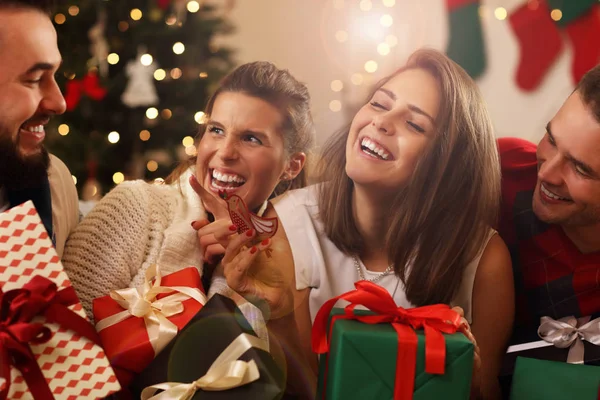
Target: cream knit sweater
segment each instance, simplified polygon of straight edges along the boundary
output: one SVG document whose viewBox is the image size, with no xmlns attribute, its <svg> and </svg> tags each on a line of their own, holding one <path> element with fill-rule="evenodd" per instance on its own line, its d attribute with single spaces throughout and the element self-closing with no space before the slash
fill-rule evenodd
<svg viewBox="0 0 600 400">
<path fill-rule="evenodd" d="M 196 232 L 191 226 L 192 221 L 207 217 L 203 206 L 198 196 L 188 184 L 190 170 L 179 179 L 179 185 L 151 184 L 141 181 L 124 182 L 107 194 L 83 220 L 69 238 L 62 259 L 64 267 L 87 313 L 91 317 L 92 299 L 107 295 L 111 290 L 141 286 L 149 265 L 158 264 L 163 275 L 194 265 L 202 275 L 202 258 Z"/>
</svg>

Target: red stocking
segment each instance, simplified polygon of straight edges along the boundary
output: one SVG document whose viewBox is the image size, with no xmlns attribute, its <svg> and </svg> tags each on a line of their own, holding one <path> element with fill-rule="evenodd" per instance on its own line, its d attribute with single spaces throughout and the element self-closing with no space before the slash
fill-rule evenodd
<svg viewBox="0 0 600 400">
<path fill-rule="evenodd" d="M 572 76 L 575 84 L 577 84 L 586 72 L 595 66 L 600 60 L 600 5 L 595 5 L 590 11 L 576 19 L 565 27 L 565 28 L 573 47 L 572 71 Z"/>
</svg>

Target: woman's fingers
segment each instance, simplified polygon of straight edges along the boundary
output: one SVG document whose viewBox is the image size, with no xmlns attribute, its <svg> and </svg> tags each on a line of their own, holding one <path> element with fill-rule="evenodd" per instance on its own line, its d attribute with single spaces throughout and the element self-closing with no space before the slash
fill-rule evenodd
<svg viewBox="0 0 600 400">
<path fill-rule="evenodd" d="M 251 229 L 247 231 L 232 238 L 227 245 L 224 257 L 221 263 L 228 263 L 232 262 L 235 257 L 242 251 L 244 246 L 249 243 L 255 235 L 255 229 Z"/>
<path fill-rule="evenodd" d="M 257 284 L 256 280 L 249 278 L 248 273 L 249 269 L 260 252 L 266 249 L 270 246 L 271 242 L 270 240 L 266 240 L 259 244 L 241 251 L 230 261 L 225 262 L 225 258 L 222 263 L 224 270 L 224 274 L 230 287 L 239 293 L 244 296 L 249 296 L 260 297 L 256 284 Z"/>
<path fill-rule="evenodd" d="M 226 250 L 220 243 L 215 243 L 206 247 L 203 256 L 203 260 L 211 264 L 216 264 L 219 260 L 224 254 Z"/>
<path fill-rule="evenodd" d="M 189 181 L 190 185 L 193 189 L 200 197 L 206 209 L 214 215 L 216 219 L 220 219 L 227 218 L 229 214 L 227 207 L 212 194 L 202 187 L 202 186 L 194 175 L 191 175 Z"/>
</svg>

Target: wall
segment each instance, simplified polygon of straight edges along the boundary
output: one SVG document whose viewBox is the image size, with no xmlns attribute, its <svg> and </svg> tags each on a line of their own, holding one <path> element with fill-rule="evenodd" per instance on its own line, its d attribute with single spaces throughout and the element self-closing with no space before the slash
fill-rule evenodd
<svg viewBox="0 0 600 400">
<path fill-rule="evenodd" d="M 345 0 L 344 6 L 337 10 L 336 5 L 343 0 L 237 0 L 229 15 L 238 32 L 224 41 L 237 49 L 238 61 L 268 60 L 288 69 L 309 87 L 313 100 L 313 111 L 320 143 L 335 130 L 345 124 L 350 109 L 365 98 L 369 85 L 401 65 L 411 51 L 422 45 L 444 50 L 448 41 L 447 13 L 444 0 L 397 0 L 392 8 L 383 7 L 382 0 L 372 0 L 373 10 L 356 14 L 358 0 Z M 487 70 L 477 81 L 487 102 L 498 136 L 518 136 L 534 141 L 539 140 L 543 134 L 545 125 L 558 109 L 573 87 L 570 75 L 571 50 L 565 39 L 565 49 L 536 91 L 529 93 L 522 91 L 515 85 L 513 77 L 519 58 L 518 44 L 507 19 L 502 21 L 494 17 L 493 10 L 503 0 L 483 0 L 481 12 L 487 58 Z M 376 26 L 382 11 L 393 16 L 394 23 L 384 34 L 394 33 L 399 42 L 386 57 L 376 53 L 377 40 L 364 40 L 365 32 L 372 23 L 359 20 L 372 15 Z M 351 36 L 354 28 L 359 35 L 341 44 L 334 39 L 335 31 L 345 29 Z M 368 58 L 379 62 L 379 69 L 373 74 L 366 74 L 362 66 Z M 335 79 L 343 80 L 344 88 L 343 92 L 333 92 L 329 85 Z M 360 71 L 366 80 L 359 86 L 350 83 L 352 74 Z M 343 103 L 342 111 L 334 112 L 329 109 L 329 102 L 337 99 Z M 360 22 L 352 28 L 351 20 Z M 354 10 L 354 15 L 348 15 L 349 10 Z"/>
</svg>

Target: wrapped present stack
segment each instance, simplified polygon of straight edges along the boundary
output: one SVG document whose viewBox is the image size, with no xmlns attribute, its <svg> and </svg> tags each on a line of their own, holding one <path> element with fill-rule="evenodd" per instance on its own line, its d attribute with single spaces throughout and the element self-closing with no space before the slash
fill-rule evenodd
<svg viewBox="0 0 600 400">
<path fill-rule="evenodd" d="M 0 214 L 0 399 L 39 399 L 43 400 L 56 398 L 83 399 L 102 398 L 120 390 L 120 385 L 99 342 L 99 338 L 86 316 L 54 249 L 52 243 L 31 201 Z"/>
<path fill-rule="evenodd" d="M 408 309 L 397 307 L 389 293 L 384 289 L 368 281 L 360 281 L 355 284 L 357 289 L 332 299 L 323 305 L 316 317 L 313 327 L 313 350 L 321 355 L 319 373 L 318 398 L 330 400 L 343 399 L 389 399 L 400 400 L 441 398 L 448 399 L 469 399 L 474 352 L 473 344 L 459 331 L 460 316 L 446 305 L 438 305 Z M 346 300 L 351 304 L 343 310 L 332 310 L 338 300 Z M 371 311 L 356 310 L 356 306 L 363 306 Z"/>
</svg>

